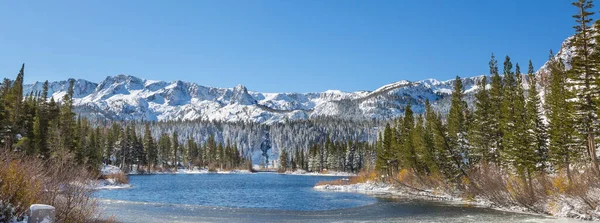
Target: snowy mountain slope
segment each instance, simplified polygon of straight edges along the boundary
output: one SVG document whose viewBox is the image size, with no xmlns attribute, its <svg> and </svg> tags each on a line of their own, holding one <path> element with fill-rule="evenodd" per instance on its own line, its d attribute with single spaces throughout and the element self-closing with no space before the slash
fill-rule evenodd
<svg viewBox="0 0 600 223">
<path fill-rule="evenodd" d="M 108 76 L 100 84 L 81 79 L 75 80 L 74 101 L 76 112 L 93 119 L 132 120 L 193 120 L 246 121 L 260 123 L 272 123 L 287 120 L 303 120 L 319 117 L 333 117 L 345 119 L 387 119 L 400 116 L 408 103 L 412 104 L 414 112 L 423 113 L 425 100 L 429 99 L 435 109 L 443 114 L 448 111 L 450 103 L 449 97 L 455 80 L 441 81 L 433 79 L 428 79 L 414 82 L 403 80 L 383 86 L 373 91 L 344 92 L 336 90 L 308 93 L 266 93 L 250 91 L 241 84 L 232 88 L 214 88 L 183 81 L 162 81 L 148 80 L 126 75 Z M 465 99 L 470 105 L 477 87 L 483 76 L 462 78 L 466 95 Z M 569 37 L 563 42 L 560 50 L 554 56 L 563 60 L 568 68 L 575 49 L 569 44 L 573 37 Z M 59 102 L 66 93 L 68 80 L 49 83 L 49 94 Z M 546 62 L 537 72 L 539 87 L 548 84 L 548 63 Z M 42 82 L 24 85 L 24 93 L 42 90 Z M 528 88 L 526 80 L 523 87 Z"/>
<path fill-rule="evenodd" d="M 239 85 L 233 88 L 215 88 L 182 81 L 171 82 L 148 80 L 126 75 L 110 76 L 99 83 L 95 83 L 80 79 L 75 81 L 75 89 L 74 102 L 77 112 L 90 118 L 99 119 L 126 120 L 191 120 L 248 121 L 262 123 L 271 123 L 286 120 L 308 119 L 314 117 L 332 116 L 348 119 L 386 119 L 399 116 L 406 104 L 411 103 L 417 112 L 422 112 L 425 99 L 435 102 L 449 94 L 454 80 L 446 81 L 439 81 L 431 79 L 417 82 L 401 81 L 387 85 L 373 91 L 344 92 L 335 90 L 313 93 L 264 93 L 248 91 L 245 86 Z M 60 101 L 66 92 L 68 80 L 49 83 L 49 95 Z M 24 85 L 24 92 L 28 93 L 42 90 L 42 82 Z M 480 77 L 463 78 L 468 93 Z"/>
<path fill-rule="evenodd" d="M 404 112 L 404 108 L 409 102 L 417 113 L 423 112 L 425 101 L 430 100 L 434 108 L 444 114 L 449 110 L 450 101 L 448 97 L 451 93 L 455 80 L 442 81 L 429 79 L 413 82 L 404 80 L 385 85 L 373 91 L 344 92 L 336 90 L 308 93 L 265 93 L 250 91 L 241 84 L 232 88 L 214 88 L 183 81 L 162 81 L 148 80 L 126 75 L 108 76 L 100 84 L 81 79 L 75 80 L 74 105 L 78 113 L 93 119 L 130 120 L 197 120 L 240 121 L 262 123 L 273 123 L 288 120 L 304 120 L 319 117 L 332 117 L 357 120 L 372 119 L 388 119 L 400 116 Z M 483 76 L 462 78 L 467 102 L 471 104 L 475 91 Z M 66 93 L 69 81 L 58 81 L 49 83 L 49 94 L 59 102 Z M 569 43 L 572 37 L 563 42 L 561 48 L 555 57 L 563 59 L 568 68 L 575 50 Z M 548 80 L 548 62 L 537 71 L 540 85 L 544 86 Z M 25 93 L 42 90 L 42 82 L 37 82 L 23 86 Z M 524 87 L 529 88 L 525 80 Z"/>
</svg>

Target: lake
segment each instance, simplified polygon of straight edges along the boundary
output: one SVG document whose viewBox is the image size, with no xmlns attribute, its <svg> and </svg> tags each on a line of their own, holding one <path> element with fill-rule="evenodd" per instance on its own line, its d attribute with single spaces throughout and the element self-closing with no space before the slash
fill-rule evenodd
<svg viewBox="0 0 600 223">
<path fill-rule="evenodd" d="M 505 212 L 486 208 L 470 207 L 462 205 L 453 205 L 437 202 L 411 201 L 399 199 L 377 198 L 361 194 L 316 191 L 311 188 L 319 181 L 337 179 L 341 177 L 286 175 L 271 173 L 259 173 L 257 174 L 185 174 L 163 175 L 134 175 L 129 177 L 132 188 L 126 189 L 97 191 L 96 195 L 101 201 L 101 207 L 107 216 L 113 215 L 121 222 L 288 222 L 362 222 L 366 221 L 381 222 L 541 222 L 553 222 L 557 220 L 543 216 Z"/>
</svg>

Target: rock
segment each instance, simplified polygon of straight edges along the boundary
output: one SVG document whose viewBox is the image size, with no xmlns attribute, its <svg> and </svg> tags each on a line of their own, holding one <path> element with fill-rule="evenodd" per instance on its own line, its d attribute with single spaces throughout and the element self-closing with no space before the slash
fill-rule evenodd
<svg viewBox="0 0 600 223">
<path fill-rule="evenodd" d="M 42 204 L 34 204 L 30 206 L 30 210 L 29 217 L 27 222 L 30 223 L 54 223 L 55 221 L 55 209 L 53 206 Z"/>
</svg>

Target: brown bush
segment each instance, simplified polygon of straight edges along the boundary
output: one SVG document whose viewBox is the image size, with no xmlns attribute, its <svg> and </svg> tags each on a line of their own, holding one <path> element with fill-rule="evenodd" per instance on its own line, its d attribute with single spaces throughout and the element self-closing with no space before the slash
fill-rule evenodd
<svg viewBox="0 0 600 223">
<path fill-rule="evenodd" d="M 99 178 L 102 179 L 114 179 L 116 183 L 124 184 L 128 184 L 129 183 L 129 179 L 127 175 L 121 172 L 122 173 L 115 174 L 103 175 Z"/>
<path fill-rule="evenodd" d="M 5 222 L 9 221 L 13 217 L 22 217 L 27 211 L 30 205 L 39 201 L 39 198 L 42 193 L 39 180 L 41 171 L 42 170 L 38 164 L 29 160 L 21 160 L 13 159 L 5 154 L 0 158 L 0 221 Z"/>
<path fill-rule="evenodd" d="M 548 193 L 555 196 L 563 194 L 571 197 L 580 199 L 583 202 L 592 210 L 596 209 L 600 203 L 600 194 L 598 193 L 600 190 L 600 177 L 590 168 L 585 168 L 579 171 L 572 171 L 571 179 L 568 178 L 565 172 L 561 171 L 552 180 L 551 186 L 548 190 Z"/>
<path fill-rule="evenodd" d="M 357 176 L 352 176 L 347 179 L 340 179 L 329 181 L 321 181 L 316 184 L 316 186 L 323 185 L 344 185 L 351 184 L 364 183 L 368 181 L 373 181 L 377 180 L 377 173 L 374 171 L 363 171 L 356 175 Z"/>
<path fill-rule="evenodd" d="M 27 211 L 30 205 L 34 203 L 39 203 L 51 205 L 56 208 L 56 222 L 94 222 L 101 217 L 97 209 L 97 201 L 92 196 L 93 188 L 89 186 L 93 183 L 93 180 L 98 179 L 98 175 L 89 171 L 84 167 L 75 165 L 71 155 L 66 153 L 49 160 L 42 160 L 35 158 L 29 158 L 3 152 L 0 156 L 0 200 L 5 201 L 13 207 L 15 216 L 23 216 Z M 0 220 L 4 216 L 6 221 L 10 216 L 0 212 Z"/>
<path fill-rule="evenodd" d="M 316 182 L 318 183 L 314 186 L 331 185 L 344 185 L 348 184 L 347 181 L 345 181 L 341 179 L 338 179 L 334 180 L 328 181 L 324 181 Z"/>
</svg>

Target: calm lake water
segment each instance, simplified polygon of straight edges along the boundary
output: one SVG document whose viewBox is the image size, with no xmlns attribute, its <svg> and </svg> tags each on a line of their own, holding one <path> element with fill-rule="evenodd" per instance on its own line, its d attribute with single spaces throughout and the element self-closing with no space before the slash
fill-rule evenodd
<svg viewBox="0 0 600 223">
<path fill-rule="evenodd" d="M 120 222 L 558 222 L 572 221 L 570 220 L 548 218 L 544 216 L 513 213 L 484 208 L 470 207 L 434 202 L 413 201 L 373 197 L 360 194 L 316 191 L 311 188 L 319 181 L 338 179 L 339 177 L 284 175 L 269 173 L 257 174 L 218 174 L 130 176 L 130 182 L 133 187 L 129 189 L 109 190 L 97 191 L 96 196 L 101 199 L 101 206 L 107 216 L 114 215 Z"/>
<path fill-rule="evenodd" d="M 365 195 L 349 193 L 319 192 L 311 189 L 318 181 L 339 179 L 339 177 L 285 175 L 272 173 L 260 173 L 258 174 L 195 174 L 130 176 L 130 183 L 134 186 L 130 189 L 114 190 L 105 190 L 97 192 L 97 196 L 104 199 L 173 204 L 185 204 L 220 207 L 255 208 L 279 210 L 298 210 L 302 211 L 315 210 L 330 210 L 362 206 L 375 203 L 376 199 Z"/>
</svg>

